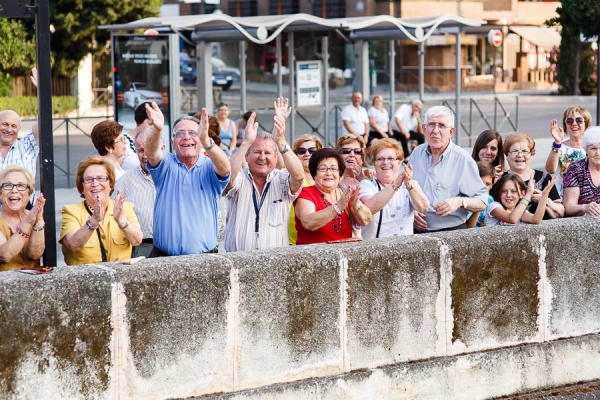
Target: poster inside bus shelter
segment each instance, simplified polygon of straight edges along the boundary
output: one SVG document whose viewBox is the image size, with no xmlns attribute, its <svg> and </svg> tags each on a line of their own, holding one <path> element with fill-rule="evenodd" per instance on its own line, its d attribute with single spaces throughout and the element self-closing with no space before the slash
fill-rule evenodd
<svg viewBox="0 0 600 400">
<path fill-rule="evenodd" d="M 115 120 L 125 127 L 125 131 L 129 131 L 136 127 L 134 112 L 139 105 L 145 102 L 155 102 L 164 114 L 165 120 L 163 134 L 166 138 L 170 128 L 169 95 L 170 91 L 169 66 L 169 35 L 115 35 L 113 47 L 113 79 L 115 98 Z"/>
</svg>

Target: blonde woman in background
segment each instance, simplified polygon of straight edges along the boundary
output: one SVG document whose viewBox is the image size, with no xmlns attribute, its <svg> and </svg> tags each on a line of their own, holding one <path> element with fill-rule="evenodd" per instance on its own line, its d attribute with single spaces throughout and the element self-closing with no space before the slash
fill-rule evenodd
<svg viewBox="0 0 600 400">
<path fill-rule="evenodd" d="M 320 138 L 312 134 L 304 134 L 295 141 L 293 145 L 293 151 L 301 161 L 305 172 L 305 178 L 303 183 L 303 187 L 313 186 L 315 182 L 309 171 L 309 161 L 312 155 L 318 150 L 323 149 L 323 144 Z M 296 245 L 296 240 L 297 234 L 295 222 L 295 211 L 293 203 L 291 209 L 288 229 L 289 235 L 289 245 Z"/>
</svg>

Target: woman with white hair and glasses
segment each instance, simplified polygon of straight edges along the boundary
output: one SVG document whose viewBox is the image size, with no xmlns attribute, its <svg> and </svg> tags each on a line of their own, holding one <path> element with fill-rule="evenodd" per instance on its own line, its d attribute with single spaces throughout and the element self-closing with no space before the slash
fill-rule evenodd
<svg viewBox="0 0 600 400">
<path fill-rule="evenodd" d="M 0 210 L 0 271 L 5 271 L 27 267 L 35 267 L 40 265 L 39 260 L 45 250 L 45 242 L 44 231 L 45 227 L 43 211 L 45 200 L 43 194 L 38 197 L 32 209 L 28 211 L 26 207 L 35 188 L 35 180 L 29 171 L 21 166 L 11 165 L 0 172 L 0 202 L 2 206 Z"/>
<path fill-rule="evenodd" d="M 573 216 L 590 215 L 596 217 L 600 217 L 600 126 L 595 126 L 587 129 L 583 135 L 583 149 L 587 152 L 587 157 L 581 160 L 572 163 L 569 167 L 564 177 L 564 187 L 563 191 L 565 212 L 567 216 Z"/>
</svg>

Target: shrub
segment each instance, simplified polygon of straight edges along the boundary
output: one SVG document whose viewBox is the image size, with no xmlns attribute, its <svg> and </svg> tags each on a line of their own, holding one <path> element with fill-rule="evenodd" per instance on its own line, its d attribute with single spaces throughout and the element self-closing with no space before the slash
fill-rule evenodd
<svg viewBox="0 0 600 400">
<path fill-rule="evenodd" d="M 26 117 L 37 116 L 38 112 L 38 98 L 34 96 L 25 96 L 23 97 L 0 97 L 0 110 L 11 109 L 18 113 L 22 117 Z M 52 114 L 64 115 L 78 108 L 78 98 L 71 96 L 52 96 Z"/>
</svg>

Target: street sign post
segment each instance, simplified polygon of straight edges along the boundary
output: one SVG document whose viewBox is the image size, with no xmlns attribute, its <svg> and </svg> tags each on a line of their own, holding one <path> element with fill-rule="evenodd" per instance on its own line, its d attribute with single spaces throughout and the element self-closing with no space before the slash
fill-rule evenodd
<svg viewBox="0 0 600 400">
<path fill-rule="evenodd" d="M 322 86 L 321 65 L 321 61 L 298 61 L 296 64 L 297 90 L 297 107 L 308 106 L 318 106 L 322 105 Z"/>
<path fill-rule="evenodd" d="M 493 29 L 489 31 L 488 36 L 488 43 L 495 47 L 499 47 L 502 45 L 503 41 L 503 35 L 501 31 L 496 29 Z"/>
</svg>

